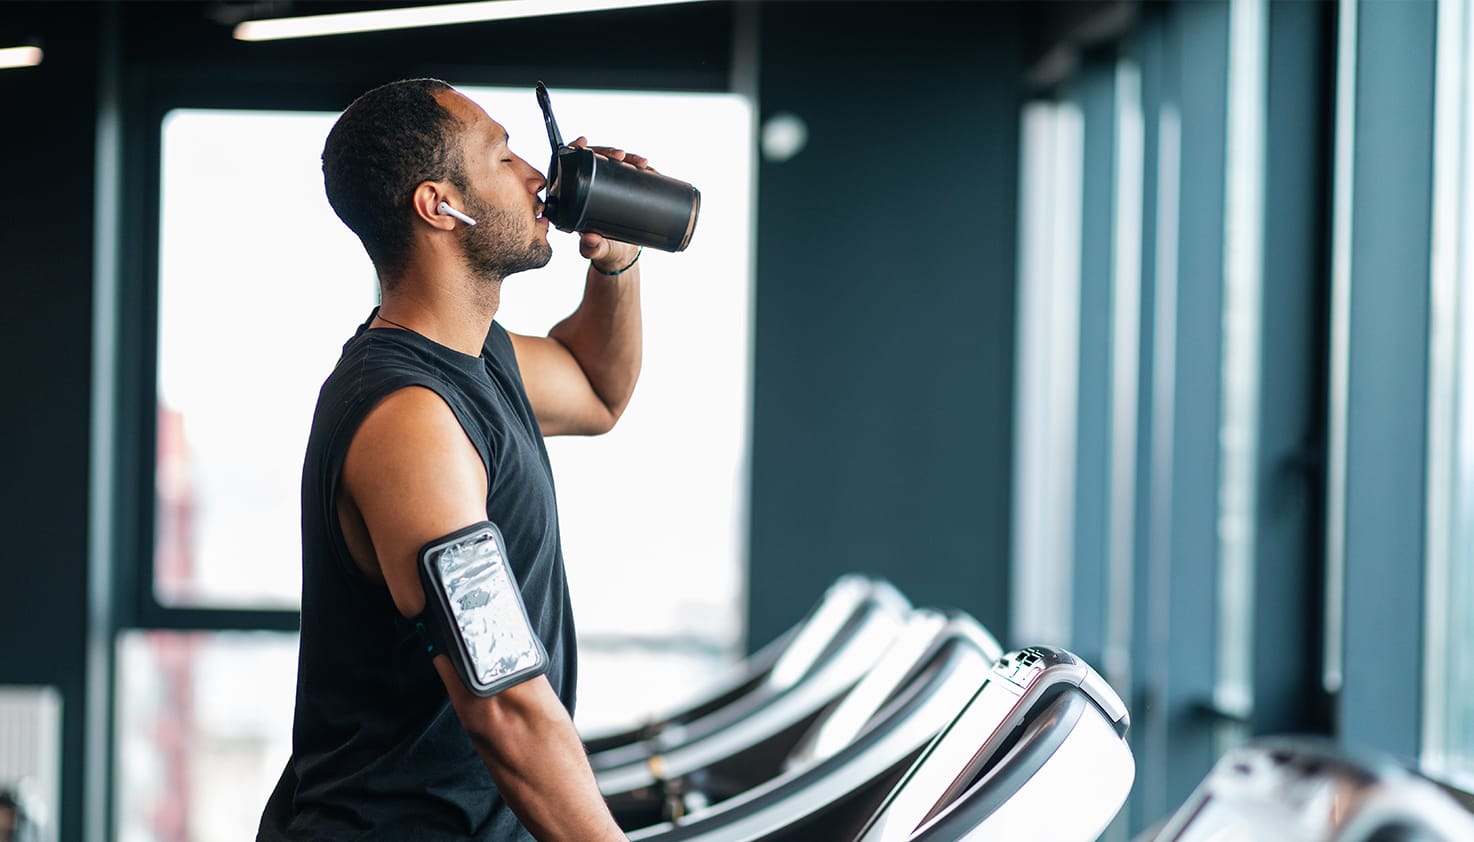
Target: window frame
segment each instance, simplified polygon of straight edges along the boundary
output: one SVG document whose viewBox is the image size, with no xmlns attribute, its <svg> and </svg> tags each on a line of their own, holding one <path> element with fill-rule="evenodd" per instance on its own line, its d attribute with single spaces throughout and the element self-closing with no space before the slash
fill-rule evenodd
<svg viewBox="0 0 1474 842">
<path fill-rule="evenodd" d="M 340 97 L 327 90 L 299 89 L 287 100 L 227 88 L 207 95 L 190 89 L 160 90 L 150 85 L 157 92 L 148 97 L 139 123 L 131 127 L 132 153 L 124 177 L 131 183 L 123 195 L 135 197 L 127 214 L 134 230 L 124 239 L 123 260 L 131 269 L 132 293 L 119 302 L 123 312 L 119 333 L 119 434 L 123 442 L 117 476 L 117 525 L 119 554 L 115 570 L 121 602 L 116 607 L 116 632 L 128 630 L 297 632 L 301 613 L 294 609 L 167 605 L 155 593 L 156 492 L 158 353 L 162 154 L 164 122 L 171 110 L 192 108 L 315 112 L 336 110 Z"/>
</svg>

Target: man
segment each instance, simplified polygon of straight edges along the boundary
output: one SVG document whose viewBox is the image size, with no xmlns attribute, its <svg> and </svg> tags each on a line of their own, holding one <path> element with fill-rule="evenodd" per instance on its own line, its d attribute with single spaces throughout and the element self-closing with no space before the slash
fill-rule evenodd
<svg viewBox="0 0 1474 842">
<path fill-rule="evenodd" d="M 597 788 L 571 719 L 576 677 L 575 638 L 562 560 L 552 480 L 542 435 L 603 434 L 616 423 L 631 396 L 641 365 L 639 252 L 635 247 L 584 233 L 579 252 L 590 260 L 583 301 L 543 339 L 511 335 L 494 321 L 505 276 L 546 265 L 551 253 L 539 193 L 546 179 L 507 148 L 507 132 L 470 99 L 434 79 L 385 85 L 360 97 L 342 114 L 324 144 L 323 167 L 327 197 L 340 218 L 360 237 L 380 276 L 381 304 L 351 340 L 320 394 L 302 475 L 303 605 L 293 753 L 262 817 L 259 839 L 623 839 Z M 467 527 L 488 521 L 498 527 L 530 628 L 547 653 L 545 670 L 489 695 L 478 695 L 443 652 L 429 656 L 423 624 L 435 609 L 417 567 L 423 547 L 456 542 Z M 612 157 L 646 169 L 643 157 L 600 149 Z"/>
</svg>

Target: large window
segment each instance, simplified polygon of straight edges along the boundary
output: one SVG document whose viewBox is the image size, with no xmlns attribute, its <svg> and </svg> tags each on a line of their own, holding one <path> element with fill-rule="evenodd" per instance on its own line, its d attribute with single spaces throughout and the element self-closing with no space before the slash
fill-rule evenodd
<svg viewBox="0 0 1474 842">
<path fill-rule="evenodd" d="M 377 300 L 375 274 L 355 236 L 338 221 L 324 198 L 318 155 L 332 115 L 188 110 L 169 113 L 162 127 L 154 588 L 160 602 L 168 606 L 295 607 L 300 593 L 298 503 L 301 462 L 317 392 L 347 337 Z"/>
<path fill-rule="evenodd" d="M 1434 153 L 1434 186 L 1429 359 L 1429 503 L 1426 694 L 1423 749 L 1428 770 L 1474 792 L 1474 664 L 1468 647 L 1474 639 L 1474 342 L 1468 341 L 1474 328 L 1474 246 L 1474 117 L 1474 17 L 1461 2 L 1439 2 Z"/>
<path fill-rule="evenodd" d="M 296 648 L 293 634 L 224 631 L 298 606 L 300 587 L 299 486 L 302 456 L 317 392 L 344 343 L 377 300 L 375 275 L 355 237 L 335 218 L 322 193 L 319 155 L 335 113 L 175 110 L 162 121 L 153 551 L 142 598 L 147 628 L 124 632 L 119 641 L 119 833 L 126 840 L 247 838 L 288 751 Z M 629 722 L 692 689 L 741 652 L 743 640 L 750 309 L 751 108 L 739 95 L 552 91 L 564 133 L 644 153 L 664 172 L 691 181 L 703 192 L 702 218 L 688 251 L 679 255 L 645 252 L 645 366 L 637 393 L 619 427 L 607 437 L 549 441 L 559 493 L 560 520 L 581 645 L 580 728 Z M 554 258 L 546 269 L 507 280 L 498 319 L 511 331 L 540 335 L 578 304 L 585 270 L 574 235 L 553 232 Z M 510 132 L 512 149 L 540 169 L 550 152 L 532 91 L 466 88 Z"/>
<path fill-rule="evenodd" d="M 117 699 L 118 767 L 114 782 L 121 842 L 150 842 L 154 840 L 223 840 L 252 838 L 262 809 L 289 753 L 297 650 L 295 635 L 268 632 L 234 633 L 138 631 L 123 633 L 117 645 Z"/>
<path fill-rule="evenodd" d="M 1071 639 L 1070 578 L 1073 558 L 1079 303 L 1083 117 L 1073 101 L 1029 103 L 1022 112 L 1020 144 L 1018 330 L 1016 370 L 1012 617 L 1011 640 L 1066 645 Z"/>
</svg>

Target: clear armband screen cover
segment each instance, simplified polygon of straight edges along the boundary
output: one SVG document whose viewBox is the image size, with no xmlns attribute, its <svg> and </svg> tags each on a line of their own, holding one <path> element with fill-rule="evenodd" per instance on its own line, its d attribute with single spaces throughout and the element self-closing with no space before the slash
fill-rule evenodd
<svg viewBox="0 0 1474 842">
<path fill-rule="evenodd" d="M 451 660 L 467 688 L 478 696 L 488 696 L 540 674 L 547 669 L 547 655 L 530 622 L 516 582 L 507 561 L 502 536 L 494 524 L 485 521 L 429 543 L 419 553 L 420 576 L 426 591 L 426 614 L 432 620 L 440 646 Z"/>
</svg>

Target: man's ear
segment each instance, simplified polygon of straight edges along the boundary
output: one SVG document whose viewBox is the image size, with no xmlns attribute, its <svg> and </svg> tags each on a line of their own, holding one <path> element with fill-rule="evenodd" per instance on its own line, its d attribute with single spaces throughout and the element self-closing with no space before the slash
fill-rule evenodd
<svg viewBox="0 0 1474 842">
<path fill-rule="evenodd" d="M 434 228 L 442 230 L 452 230 L 458 223 L 453 217 L 439 212 L 438 207 L 443 200 L 453 206 L 458 206 L 460 202 L 459 192 L 452 186 L 445 182 L 437 181 L 426 181 L 419 184 L 412 195 L 412 207 L 415 214 L 419 219 Z"/>
</svg>

